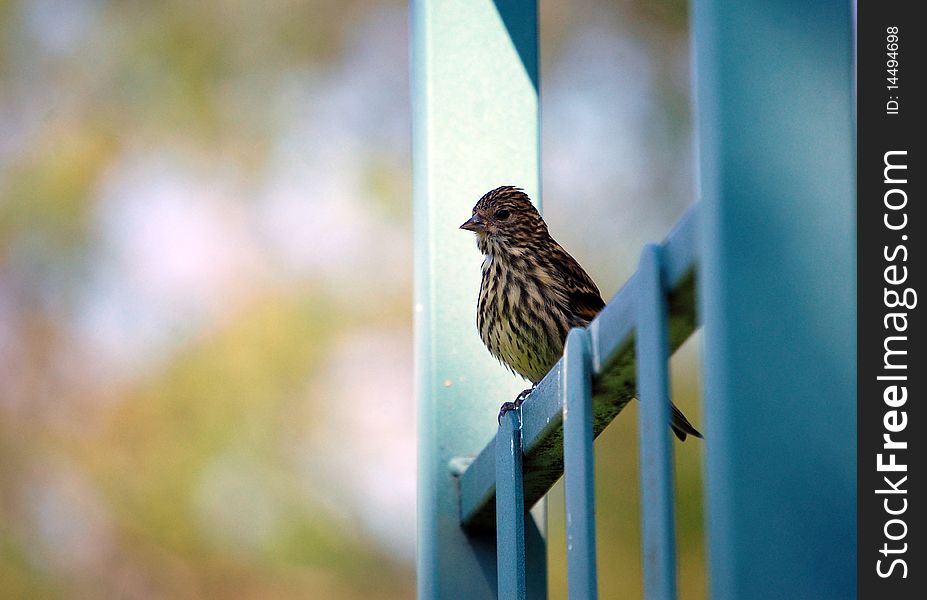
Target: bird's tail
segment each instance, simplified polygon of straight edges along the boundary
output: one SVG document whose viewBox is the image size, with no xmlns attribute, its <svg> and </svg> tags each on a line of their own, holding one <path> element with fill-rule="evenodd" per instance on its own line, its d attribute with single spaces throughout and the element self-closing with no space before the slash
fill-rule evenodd
<svg viewBox="0 0 927 600">
<path fill-rule="evenodd" d="M 671 403 L 671 428 L 680 441 L 685 441 L 688 435 L 692 435 L 698 438 L 703 438 L 702 434 L 690 423 L 686 417 L 675 405 Z"/>
</svg>

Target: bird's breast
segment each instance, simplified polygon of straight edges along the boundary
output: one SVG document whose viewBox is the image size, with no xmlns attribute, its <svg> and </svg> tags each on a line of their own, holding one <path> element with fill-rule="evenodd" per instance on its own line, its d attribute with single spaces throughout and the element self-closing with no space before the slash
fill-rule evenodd
<svg viewBox="0 0 927 600">
<path fill-rule="evenodd" d="M 489 256 L 484 260 L 477 318 L 477 324 L 481 338 L 493 356 L 517 373 L 534 382 L 540 381 L 562 354 L 563 343 L 568 327 L 557 298 L 557 290 L 536 274 L 530 265 L 519 259 L 513 261 L 497 256 Z"/>
</svg>

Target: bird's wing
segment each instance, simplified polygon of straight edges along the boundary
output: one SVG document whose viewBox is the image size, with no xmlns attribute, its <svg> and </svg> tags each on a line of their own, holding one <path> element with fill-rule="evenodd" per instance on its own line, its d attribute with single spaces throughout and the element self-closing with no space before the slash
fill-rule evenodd
<svg viewBox="0 0 927 600">
<path fill-rule="evenodd" d="M 562 255 L 559 261 L 566 287 L 568 310 L 579 319 L 588 323 L 604 308 L 605 304 L 597 287 L 590 277 L 574 258 L 561 248 Z"/>
<path fill-rule="evenodd" d="M 569 305 L 571 312 L 587 322 L 592 321 L 599 312 L 604 308 L 605 304 L 597 290 L 591 291 L 575 290 L 569 294 Z"/>
</svg>

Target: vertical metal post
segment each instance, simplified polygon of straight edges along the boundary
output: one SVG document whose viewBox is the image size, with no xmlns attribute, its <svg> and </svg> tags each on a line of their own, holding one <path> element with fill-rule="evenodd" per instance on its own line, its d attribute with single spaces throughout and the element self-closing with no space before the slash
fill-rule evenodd
<svg viewBox="0 0 927 600">
<path fill-rule="evenodd" d="M 590 348 L 586 330 L 574 329 L 568 334 L 563 360 L 562 394 L 563 398 L 564 463 L 568 580 L 569 599 L 595 600 L 597 594 L 595 519 L 595 501 Z"/>
<path fill-rule="evenodd" d="M 524 600 L 526 596 L 525 517 L 522 466 L 522 450 L 520 424 L 520 416 L 517 410 L 509 412 L 502 417 L 496 440 L 496 525 L 497 545 L 498 597 L 515 600 Z"/>
<path fill-rule="evenodd" d="M 700 308 L 704 323 L 706 485 L 711 587 L 713 598 L 856 598 L 856 334 L 855 195 L 851 1 L 698 0 L 693 6 L 702 208 L 701 216 Z"/>
<path fill-rule="evenodd" d="M 676 573 L 675 522 L 673 495 L 673 458 L 669 424 L 670 418 L 668 371 L 669 350 L 667 301 L 662 278 L 661 247 L 650 243 L 644 249 L 635 278 L 636 301 L 635 310 L 635 335 L 638 395 L 640 403 L 639 414 L 639 433 L 644 583 L 645 597 L 651 600 L 670 600 L 676 598 Z"/>
<path fill-rule="evenodd" d="M 454 458 L 473 456 L 496 434 L 498 406 L 516 395 L 520 385 L 483 348 L 474 325 L 481 261 L 472 234 L 458 230 L 478 198 L 491 188 L 505 184 L 521 185 L 535 200 L 539 199 L 539 138 L 538 125 L 537 8 L 535 0 L 413 0 L 411 4 L 415 258 L 415 322 L 418 435 L 418 597 L 422 599 L 465 598 L 477 600 L 496 597 L 496 539 L 467 534 L 459 525 L 459 496 L 449 464 Z M 540 539 L 532 520 L 529 529 L 529 546 Z"/>
</svg>

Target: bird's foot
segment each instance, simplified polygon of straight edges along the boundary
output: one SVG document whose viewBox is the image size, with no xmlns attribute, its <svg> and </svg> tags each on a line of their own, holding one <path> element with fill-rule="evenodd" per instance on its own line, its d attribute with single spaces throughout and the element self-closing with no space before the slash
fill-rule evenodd
<svg viewBox="0 0 927 600">
<path fill-rule="evenodd" d="M 497 418 L 497 422 L 501 425 L 501 420 L 504 415 L 509 412 L 519 407 L 521 403 L 515 402 L 506 402 L 501 405 Z"/>
<path fill-rule="evenodd" d="M 536 386 L 534 385 L 530 388 L 526 389 L 519 393 L 515 400 L 516 405 L 519 406 L 523 403 L 530 393 L 533 392 Z"/>
<path fill-rule="evenodd" d="M 531 388 L 523 390 L 515 399 L 513 402 L 506 402 L 501 405 L 497 420 L 501 425 L 501 418 L 508 412 L 516 409 L 520 407 L 528 396 L 534 389 L 534 385 Z"/>
</svg>

